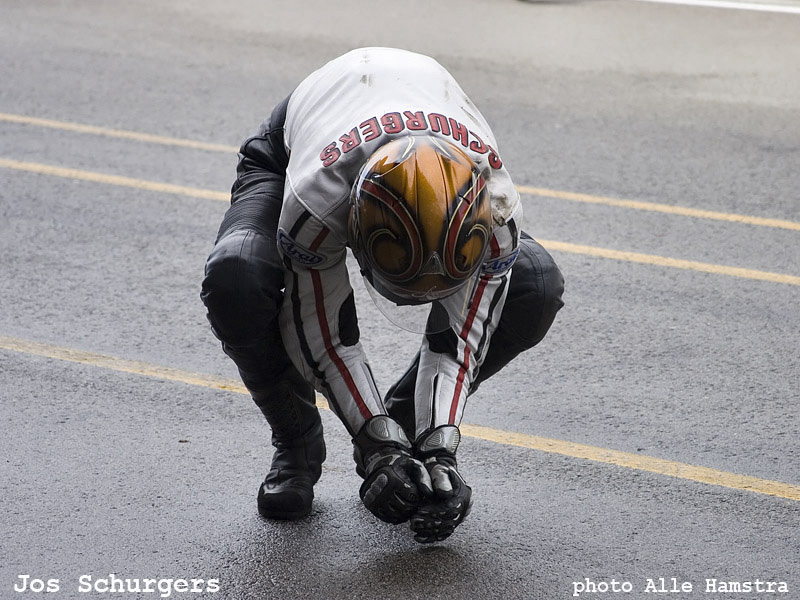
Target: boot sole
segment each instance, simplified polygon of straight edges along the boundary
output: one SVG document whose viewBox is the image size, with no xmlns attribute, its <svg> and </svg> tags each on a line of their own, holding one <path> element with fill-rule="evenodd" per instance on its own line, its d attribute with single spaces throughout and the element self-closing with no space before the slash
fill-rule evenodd
<svg viewBox="0 0 800 600">
<path fill-rule="evenodd" d="M 269 520 L 284 520 L 288 521 L 301 519 L 307 516 L 311 513 L 311 507 L 309 507 L 300 511 L 288 511 L 263 508 L 259 506 L 258 511 L 261 516 L 262 517 Z"/>
<path fill-rule="evenodd" d="M 289 488 L 276 493 L 264 493 L 263 486 L 259 489 L 257 501 L 259 514 L 266 519 L 289 520 L 295 520 L 300 519 L 310 514 L 314 495 L 312 490 L 301 490 Z"/>
</svg>

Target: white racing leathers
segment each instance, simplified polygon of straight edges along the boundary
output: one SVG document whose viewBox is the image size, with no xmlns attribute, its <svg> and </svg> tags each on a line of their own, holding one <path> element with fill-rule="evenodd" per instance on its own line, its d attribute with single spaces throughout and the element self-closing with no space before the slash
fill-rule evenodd
<svg viewBox="0 0 800 600">
<path fill-rule="evenodd" d="M 278 231 L 278 247 L 288 267 L 281 328 L 284 344 L 300 372 L 320 390 L 354 436 L 368 418 L 386 412 L 352 321 L 354 313 L 352 291 L 346 266 L 346 234 L 351 188 L 363 163 L 382 145 L 401 135 L 435 135 L 461 145 L 484 175 L 490 193 L 494 223 L 490 249 L 476 283 L 442 301 L 451 316 L 455 342 L 445 351 L 434 351 L 424 336 L 416 389 L 416 434 L 442 424 L 459 424 L 474 374 L 482 361 L 503 308 L 510 271 L 517 252 L 521 212 L 519 197 L 497 151 L 495 139 L 484 118 L 448 72 L 433 59 L 405 51 L 381 48 L 357 49 L 323 66 L 302 82 L 291 95 L 285 125 L 285 143 L 289 158 L 284 200 Z"/>
</svg>

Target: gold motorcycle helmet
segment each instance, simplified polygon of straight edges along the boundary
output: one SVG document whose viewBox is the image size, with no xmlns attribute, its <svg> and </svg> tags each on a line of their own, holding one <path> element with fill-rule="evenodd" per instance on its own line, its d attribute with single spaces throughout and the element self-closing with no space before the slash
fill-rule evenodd
<svg viewBox="0 0 800 600">
<path fill-rule="evenodd" d="M 349 244 L 367 283 L 384 298 L 399 306 L 424 304 L 443 299 L 464 287 L 476 278 L 489 246 L 492 233 L 491 206 L 485 180 L 471 159 L 457 146 L 443 139 L 431 136 L 404 136 L 385 144 L 372 154 L 362 168 L 352 188 L 348 230 Z"/>
</svg>

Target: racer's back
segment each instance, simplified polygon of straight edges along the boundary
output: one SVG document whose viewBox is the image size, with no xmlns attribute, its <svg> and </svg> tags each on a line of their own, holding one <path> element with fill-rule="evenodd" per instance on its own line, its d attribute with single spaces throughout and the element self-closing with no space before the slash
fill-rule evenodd
<svg viewBox="0 0 800 600">
<path fill-rule="evenodd" d="M 496 142 L 486 121 L 451 75 L 433 58 L 402 50 L 386 48 L 364 48 L 352 51 L 328 63 L 302 81 L 290 97 L 285 126 L 285 142 L 289 156 L 285 202 L 290 205 L 296 202 L 328 226 L 339 240 L 344 240 L 350 189 L 361 167 L 375 150 L 398 135 L 435 135 L 444 137 L 462 146 L 487 180 L 495 211 L 501 210 L 500 222 L 514 211 L 516 194 L 495 150 Z"/>
</svg>

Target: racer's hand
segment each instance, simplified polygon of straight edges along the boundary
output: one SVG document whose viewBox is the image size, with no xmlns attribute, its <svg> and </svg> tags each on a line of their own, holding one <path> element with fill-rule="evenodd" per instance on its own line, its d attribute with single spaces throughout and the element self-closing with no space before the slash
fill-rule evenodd
<svg viewBox="0 0 800 600">
<path fill-rule="evenodd" d="M 428 501 L 422 504 L 410 521 L 410 526 L 415 535 L 415 540 L 421 543 L 430 543 L 443 540 L 449 537 L 470 512 L 472 505 L 472 491 L 458 471 L 455 454 L 460 438 L 459 429 L 454 426 L 443 426 L 422 435 L 417 441 L 415 455 L 422 459 L 431 477 L 434 494 Z"/>
<path fill-rule="evenodd" d="M 433 494 L 432 483 L 427 469 L 411 455 L 412 447 L 400 426 L 388 416 L 380 415 L 368 420 L 353 441 L 357 472 L 365 479 L 360 489 L 360 496 L 366 508 L 381 520 L 395 524 L 407 521 L 416 511 L 423 499 Z"/>
</svg>

